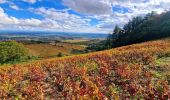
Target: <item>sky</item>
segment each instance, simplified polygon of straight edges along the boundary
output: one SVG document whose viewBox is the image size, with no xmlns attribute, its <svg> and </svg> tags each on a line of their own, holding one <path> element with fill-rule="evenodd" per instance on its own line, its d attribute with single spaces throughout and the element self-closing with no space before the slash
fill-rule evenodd
<svg viewBox="0 0 170 100">
<path fill-rule="evenodd" d="M 66 32 L 89 33 L 108 33 L 112 31 L 115 25 L 119 25 L 121 27 L 134 17 L 139 15 L 144 16 L 144 15 L 153 11 L 156 11 L 157 13 L 161 13 L 170 8 L 170 0 L 0 0 L 0 30 L 4 30 L 27 31 L 47 31 Z"/>
</svg>

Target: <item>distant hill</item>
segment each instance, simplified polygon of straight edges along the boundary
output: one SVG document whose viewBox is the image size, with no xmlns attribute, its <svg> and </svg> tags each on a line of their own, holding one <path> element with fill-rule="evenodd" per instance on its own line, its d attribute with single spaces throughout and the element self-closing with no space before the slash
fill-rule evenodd
<svg viewBox="0 0 170 100">
<path fill-rule="evenodd" d="M 99 52 L 76 56 L 60 58 L 60 59 L 55 58 L 46 60 L 38 61 L 33 63 L 13 65 L 14 66 L 6 66 L 0 67 L 0 98 L 7 99 L 31 99 L 29 100 L 38 99 L 70 99 L 91 100 L 89 99 L 102 100 L 106 99 L 110 100 L 115 99 L 113 100 L 132 99 L 155 99 L 166 100 L 170 97 L 169 80 L 170 74 L 170 43 L 169 38 L 165 40 L 153 41 L 140 44 L 136 44 L 113 49 Z"/>
<path fill-rule="evenodd" d="M 107 34 L 93 33 L 71 33 L 67 32 L 69 33 L 63 32 L 38 32 L 22 31 L 0 31 L 0 41 L 13 40 L 19 41 L 30 40 L 43 41 L 47 42 L 53 40 L 60 40 L 75 39 L 102 39 L 107 37 Z"/>
</svg>

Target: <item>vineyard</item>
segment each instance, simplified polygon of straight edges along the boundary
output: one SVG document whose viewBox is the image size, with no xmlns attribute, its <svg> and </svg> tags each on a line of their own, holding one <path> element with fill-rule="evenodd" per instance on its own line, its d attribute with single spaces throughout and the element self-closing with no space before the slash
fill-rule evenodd
<svg viewBox="0 0 170 100">
<path fill-rule="evenodd" d="M 170 56 L 170 40 L 159 40 L 157 41 L 149 42 L 116 48 L 114 49 L 88 54 L 69 57 L 55 58 L 47 60 L 37 61 L 32 63 L 26 64 L 19 64 L 11 66 L 4 66 L 0 68 L 0 99 L 13 100 L 18 100 L 22 99 L 31 100 L 91 100 L 104 100 L 135 99 L 143 99 L 152 100 L 156 99 L 167 100 L 170 98 L 170 64 L 168 63 Z M 162 59 L 167 59 L 165 64 Z"/>
</svg>

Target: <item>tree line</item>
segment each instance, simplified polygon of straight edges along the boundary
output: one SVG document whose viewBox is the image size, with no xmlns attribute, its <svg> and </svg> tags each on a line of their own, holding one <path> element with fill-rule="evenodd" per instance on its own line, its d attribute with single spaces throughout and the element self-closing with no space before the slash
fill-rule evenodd
<svg viewBox="0 0 170 100">
<path fill-rule="evenodd" d="M 113 48 L 123 46 L 132 44 L 137 43 L 153 40 L 162 38 L 166 37 L 170 37 L 170 11 L 167 11 L 161 14 L 158 14 L 154 11 L 144 16 L 139 16 L 135 17 L 126 24 L 121 29 L 117 24 L 115 27 L 112 33 L 108 35 L 107 39 L 106 40 L 101 42 L 97 44 L 90 45 L 87 49 L 94 51 L 96 51 Z"/>
<path fill-rule="evenodd" d="M 126 24 L 124 26 L 122 29 L 117 25 L 115 27 L 113 33 L 108 36 L 105 44 L 105 48 L 112 48 L 127 45 L 142 42 L 158 39 L 170 36 L 170 11 L 168 11 L 161 14 L 156 14 L 156 12 L 154 12 L 150 13 L 143 17 L 139 16 L 135 17 Z"/>
</svg>

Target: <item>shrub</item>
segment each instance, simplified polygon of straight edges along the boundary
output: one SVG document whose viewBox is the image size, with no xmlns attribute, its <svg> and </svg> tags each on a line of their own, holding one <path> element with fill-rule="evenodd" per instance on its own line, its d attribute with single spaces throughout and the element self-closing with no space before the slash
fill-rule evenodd
<svg viewBox="0 0 170 100">
<path fill-rule="evenodd" d="M 28 53 L 26 48 L 21 44 L 14 41 L 9 41 L 5 42 L 0 42 L 0 62 L 1 64 L 5 63 L 14 62 L 22 61 L 22 60 L 26 59 L 27 53 Z"/>
<path fill-rule="evenodd" d="M 59 52 L 57 56 L 58 57 L 63 57 L 64 56 L 63 53 Z"/>
</svg>

